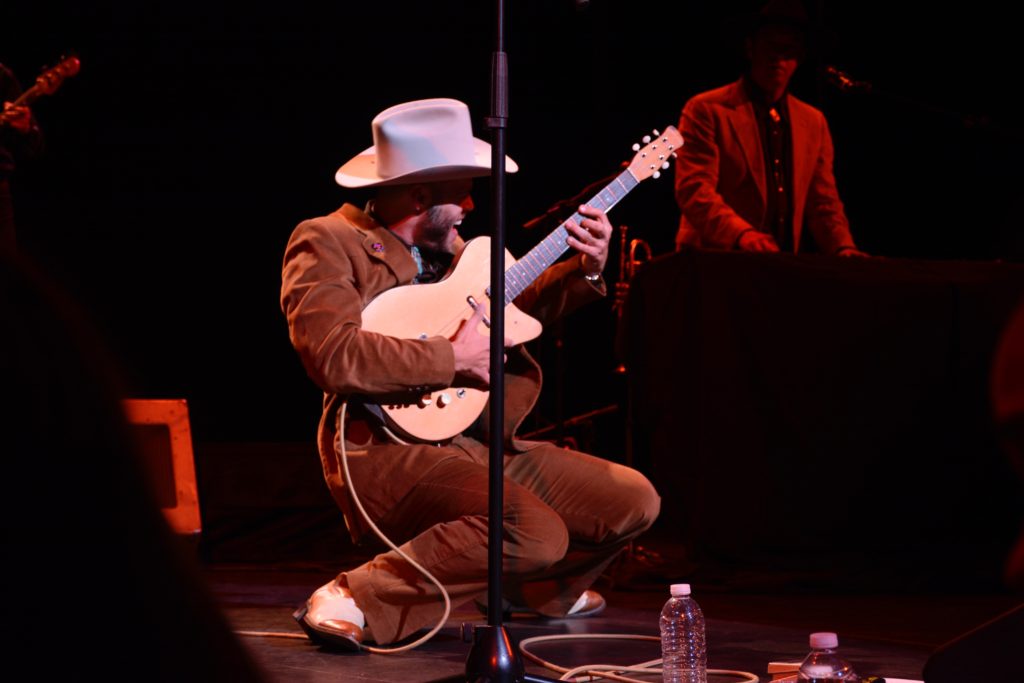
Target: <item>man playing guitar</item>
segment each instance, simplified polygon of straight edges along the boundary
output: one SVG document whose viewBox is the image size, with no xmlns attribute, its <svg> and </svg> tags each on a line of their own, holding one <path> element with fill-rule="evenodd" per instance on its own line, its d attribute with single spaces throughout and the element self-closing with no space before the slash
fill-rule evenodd
<svg viewBox="0 0 1024 683">
<path fill-rule="evenodd" d="M 344 187 L 375 187 L 375 197 L 363 210 L 348 203 L 330 215 L 301 223 L 293 232 L 284 257 L 281 301 L 292 341 L 310 377 L 326 394 L 318 444 L 326 480 L 355 539 L 362 536 L 368 525 L 352 508 L 351 488 L 363 502 L 370 518 L 443 583 L 455 604 L 485 595 L 487 582 L 487 419 L 450 436 L 422 436 L 397 426 L 380 408 L 399 406 L 433 416 L 427 430 L 445 421 L 467 391 L 485 390 L 488 382 L 487 291 L 443 302 L 444 285 L 466 271 L 486 274 L 490 265 L 474 263 L 472 240 L 447 278 L 438 283 L 464 245 L 457 228 L 472 209 L 471 178 L 490 175 L 490 146 L 472 136 L 468 107 L 455 100 L 437 99 L 405 103 L 385 110 L 373 120 L 374 145 L 342 166 L 335 178 Z M 539 366 L 515 338 L 516 326 L 505 324 L 511 340 L 506 363 L 504 564 L 505 596 L 509 603 L 549 617 L 583 616 L 601 611 L 605 599 L 588 588 L 621 550 L 656 519 L 661 501 L 649 481 L 632 469 L 581 453 L 516 438 L 516 429 L 536 402 L 542 380 Z M 443 616 L 439 590 L 392 550 L 341 574 L 314 592 L 296 617 L 312 640 L 345 649 L 359 649 L 369 627 L 377 644 L 397 642 Z M 546 323 L 606 293 L 602 276 L 612 229 L 602 209 L 584 206 L 559 240 L 576 254 L 539 271 L 507 309 L 519 308 L 525 327 Z M 368 323 L 379 294 L 431 293 L 418 299 L 392 321 Z M 386 333 L 395 326 L 406 326 L 407 333 Z"/>
</svg>

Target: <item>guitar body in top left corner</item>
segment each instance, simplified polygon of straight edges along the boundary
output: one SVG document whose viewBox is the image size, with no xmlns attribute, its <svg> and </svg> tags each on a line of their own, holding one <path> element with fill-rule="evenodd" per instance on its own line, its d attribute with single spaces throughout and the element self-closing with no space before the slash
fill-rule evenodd
<svg viewBox="0 0 1024 683">
<path fill-rule="evenodd" d="M 11 103 L 12 107 L 27 106 L 43 95 L 53 94 L 67 77 L 74 76 L 79 72 L 81 64 L 77 57 L 64 58 L 57 66 L 48 69 L 38 76 L 34 85 L 21 94 L 15 101 Z M 8 112 L 0 111 L 0 126 L 6 125 L 15 116 Z"/>
</svg>

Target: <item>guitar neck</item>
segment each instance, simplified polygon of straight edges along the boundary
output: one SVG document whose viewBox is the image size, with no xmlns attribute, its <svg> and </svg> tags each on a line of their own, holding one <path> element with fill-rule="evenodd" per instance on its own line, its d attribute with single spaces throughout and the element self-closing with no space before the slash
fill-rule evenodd
<svg viewBox="0 0 1024 683">
<path fill-rule="evenodd" d="M 572 220 L 579 224 L 584 217 L 576 211 L 572 216 L 560 225 L 523 257 L 505 271 L 506 282 L 505 305 L 509 304 L 518 296 L 568 249 L 566 240 L 569 234 L 565 226 L 568 221 Z M 608 211 L 640 183 L 628 168 L 585 203 L 588 206 Z"/>
<path fill-rule="evenodd" d="M 19 106 L 31 104 L 35 100 L 44 93 L 39 87 L 33 86 L 24 92 L 12 102 L 12 106 Z M 8 121 L 13 117 L 5 111 L 0 109 L 0 125 L 6 125 Z"/>
<path fill-rule="evenodd" d="M 46 71 L 36 79 L 35 83 L 11 103 L 15 106 L 22 106 L 29 105 L 43 95 L 50 94 L 56 91 L 65 78 L 77 74 L 80 68 L 80 63 L 77 57 L 71 57 L 62 61 L 59 65 Z M 0 123 L 5 123 L 10 117 L 0 112 Z"/>
<path fill-rule="evenodd" d="M 45 92 L 37 83 L 26 90 L 17 98 L 12 103 L 14 106 L 29 105 L 41 96 Z"/>
</svg>

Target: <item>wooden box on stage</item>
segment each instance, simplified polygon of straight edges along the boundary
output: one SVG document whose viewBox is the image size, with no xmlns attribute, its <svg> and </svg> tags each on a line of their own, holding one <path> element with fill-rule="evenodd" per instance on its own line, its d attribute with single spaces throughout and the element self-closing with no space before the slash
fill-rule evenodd
<svg viewBox="0 0 1024 683">
<path fill-rule="evenodd" d="M 174 532 L 195 537 L 201 532 L 201 524 L 195 468 L 187 404 L 184 399 L 153 400 L 130 399 L 124 401 L 125 412 L 141 451 L 157 502 Z"/>
</svg>

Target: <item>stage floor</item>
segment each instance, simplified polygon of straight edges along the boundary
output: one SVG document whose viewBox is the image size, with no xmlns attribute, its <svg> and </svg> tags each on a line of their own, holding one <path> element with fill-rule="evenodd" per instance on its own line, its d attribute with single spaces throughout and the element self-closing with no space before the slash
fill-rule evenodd
<svg viewBox="0 0 1024 683">
<path fill-rule="evenodd" d="M 808 633 L 826 630 L 838 632 L 842 651 L 861 674 L 920 680 L 922 668 L 934 647 L 1012 608 L 1018 601 L 1008 595 L 813 595 L 736 593 L 714 587 L 703 593 L 697 585 L 694 592 L 706 615 L 710 667 L 745 670 L 767 679 L 767 662 L 799 660 L 806 654 Z M 291 617 L 294 608 L 336 572 L 334 567 L 318 565 L 214 565 L 205 570 L 216 599 L 236 632 L 269 632 L 294 636 L 240 635 L 241 639 L 271 681 L 308 682 L 351 680 L 370 682 L 426 682 L 462 675 L 469 646 L 458 637 L 462 622 L 485 623 L 471 605 L 456 608 L 444 629 L 432 641 L 416 650 L 397 655 L 341 654 L 326 651 L 308 642 Z M 661 590 L 624 590 L 603 586 L 610 607 L 602 614 L 588 619 L 554 620 L 515 618 L 505 624 L 514 641 L 538 635 L 602 633 L 657 635 L 659 610 L 666 597 Z M 600 640 L 583 643 L 546 643 L 532 648 L 537 655 L 567 667 L 588 663 L 638 663 L 660 656 L 657 642 Z M 527 671 L 557 679 L 559 675 L 527 662 Z M 722 677 L 715 682 L 739 679 Z"/>
</svg>

